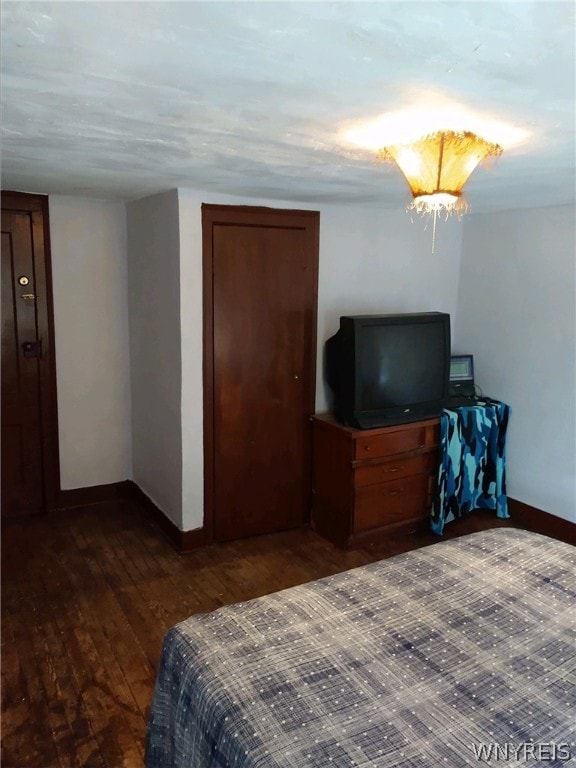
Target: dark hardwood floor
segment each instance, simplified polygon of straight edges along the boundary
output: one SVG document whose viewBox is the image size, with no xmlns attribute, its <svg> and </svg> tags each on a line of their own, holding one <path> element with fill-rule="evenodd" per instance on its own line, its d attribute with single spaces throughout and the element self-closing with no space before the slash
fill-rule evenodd
<svg viewBox="0 0 576 768">
<path fill-rule="evenodd" d="M 2 528 L 2 768 L 135 768 L 143 765 L 146 720 L 163 638 L 169 627 L 194 613 L 210 611 L 222 605 L 255 597 L 439 541 L 431 532 L 405 534 L 350 552 L 340 551 L 310 530 L 302 529 L 215 545 L 180 556 L 138 508 L 128 503 L 117 503 L 10 522 Z M 446 538 L 510 523 L 497 520 L 493 513 L 477 513 L 446 527 Z"/>
</svg>

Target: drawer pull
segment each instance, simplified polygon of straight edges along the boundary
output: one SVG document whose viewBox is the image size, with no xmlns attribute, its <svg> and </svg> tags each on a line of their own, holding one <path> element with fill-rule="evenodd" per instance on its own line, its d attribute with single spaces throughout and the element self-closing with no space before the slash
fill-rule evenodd
<svg viewBox="0 0 576 768">
<path fill-rule="evenodd" d="M 383 494 L 383 495 L 388 496 L 394 496 L 402 494 L 404 492 L 403 489 L 398 489 L 400 490 L 390 491 L 389 491 Z"/>
<path fill-rule="evenodd" d="M 383 469 L 383 473 L 391 473 L 398 472 L 403 467 L 393 467 L 391 468 Z"/>
</svg>

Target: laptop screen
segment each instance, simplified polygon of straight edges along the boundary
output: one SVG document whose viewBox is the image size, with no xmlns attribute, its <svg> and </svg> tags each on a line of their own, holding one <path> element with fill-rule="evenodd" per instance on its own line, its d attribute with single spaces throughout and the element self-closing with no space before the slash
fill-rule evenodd
<svg viewBox="0 0 576 768">
<path fill-rule="evenodd" d="M 451 357 L 450 364 L 450 381 L 458 382 L 467 381 L 473 381 L 474 377 L 473 364 L 473 355 L 456 355 Z"/>
</svg>

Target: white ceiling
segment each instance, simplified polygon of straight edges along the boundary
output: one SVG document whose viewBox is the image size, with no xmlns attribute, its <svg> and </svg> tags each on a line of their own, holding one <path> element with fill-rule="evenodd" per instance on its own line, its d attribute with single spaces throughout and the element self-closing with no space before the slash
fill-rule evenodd
<svg viewBox="0 0 576 768">
<path fill-rule="evenodd" d="M 408 199 L 408 186 L 394 165 L 375 160 L 374 152 L 352 144 L 343 134 L 352 124 L 425 101 L 429 106 L 448 100 L 484 117 L 526 130 L 526 140 L 508 149 L 487 168 L 477 168 L 465 189 L 472 211 L 574 202 L 575 192 L 575 29 L 573 2 L 501 2 L 486 0 L 482 2 L 216 2 L 19 2 L 4 0 L 2 7 L 2 188 L 128 200 L 178 186 L 256 199 L 292 201 L 313 204 L 336 202 L 402 207 Z"/>
</svg>

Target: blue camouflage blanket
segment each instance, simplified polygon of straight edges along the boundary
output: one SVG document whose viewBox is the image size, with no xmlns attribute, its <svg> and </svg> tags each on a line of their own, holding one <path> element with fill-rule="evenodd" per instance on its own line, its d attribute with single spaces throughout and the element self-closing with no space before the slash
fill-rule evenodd
<svg viewBox="0 0 576 768">
<path fill-rule="evenodd" d="M 440 461 L 437 484 L 431 509 L 431 528 L 438 535 L 442 534 L 445 523 L 465 515 L 473 509 L 494 509 L 498 518 L 508 518 L 506 487 L 505 442 L 511 406 L 499 402 L 487 401 L 477 405 L 465 406 L 454 410 L 444 409 L 440 417 Z"/>
</svg>

